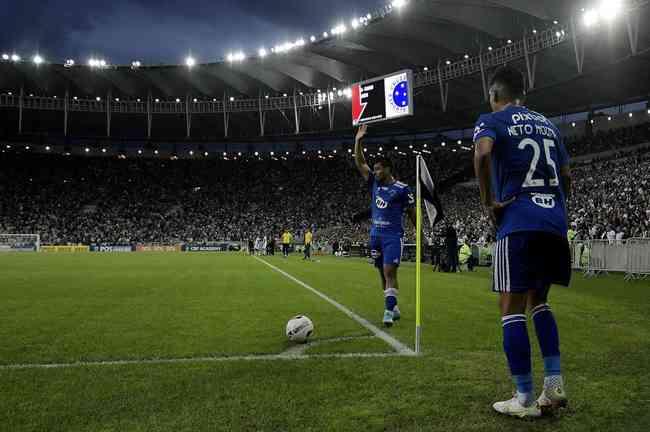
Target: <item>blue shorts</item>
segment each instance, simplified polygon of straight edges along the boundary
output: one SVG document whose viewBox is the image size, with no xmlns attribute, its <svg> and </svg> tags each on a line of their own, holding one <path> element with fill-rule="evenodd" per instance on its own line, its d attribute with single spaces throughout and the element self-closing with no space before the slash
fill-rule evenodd
<svg viewBox="0 0 650 432">
<path fill-rule="evenodd" d="M 386 236 L 370 236 L 370 246 L 371 256 L 374 260 L 375 267 L 379 268 L 383 268 L 384 265 L 390 265 L 399 266 L 401 262 L 402 250 L 402 240 L 400 237 Z"/>
<path fill-rule="evenodd" d="M 538 290 L 547 288 L 552 284 L 568 286 L 571 278 L 571 261 L 569 245 L 566 238 L 551 233 L 539 231 L 523 231 L 509 234 L 497 242 L 493 255 L 493 292 L 500 292 L 524 293 L 532 289 Z"/>
</svg>

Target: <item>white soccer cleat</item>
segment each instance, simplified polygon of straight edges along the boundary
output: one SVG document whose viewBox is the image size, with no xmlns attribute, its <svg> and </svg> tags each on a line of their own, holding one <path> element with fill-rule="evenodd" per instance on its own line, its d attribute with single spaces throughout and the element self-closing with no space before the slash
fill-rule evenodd
<svg viewBox="0 0 650 432">
<path fill-rule="evenodd" d="M 535 402 L 528 406 L 523 406 L 515 395 L 511 400 L 497 402 L 493 404 L 494 410 L 502 414 L 523 418 L 529 417 L 534 418 L 541 417 L 541 410 L 537 403 Z"/>
<path fill-rule="evenodd" d="M 385 310 L 382 322 L 385 327 L 390 327 L 392 326 L 394 322 L 393 317 L 393 312 L 388 310 Z"/>
<path fill-rule="evenodd" d="M 550 415 L 557 411 L 558 409 L 567 407 L 568 401 L 566 394 L 563 388 L 563 384 L 561 384 L 545 387 L 541 394 L 537 400 L 537 404 L 540 408 L 543 415 Z"/>
</svg>

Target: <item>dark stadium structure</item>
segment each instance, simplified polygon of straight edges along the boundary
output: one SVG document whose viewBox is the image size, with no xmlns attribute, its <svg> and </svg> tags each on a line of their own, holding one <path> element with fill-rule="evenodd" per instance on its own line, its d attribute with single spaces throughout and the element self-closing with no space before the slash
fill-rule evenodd
<svg viewBox="0 0 650 432">
<path fill-rule="evenodd" d="M 103 67 L 24 61 L 0 60 L 0 141 L 32 144 L 33 151 L 43 151 L 46 145 L 59 152 L 82 152 L 86 148 L 108 148 L 108 154 L 132 153 L 141 148 L 149 156 L 187 153 L 187 143 L 195 143 L 194 151 L 204 153 L 272 151 L 274 142 L 289 143 L 276 149 L 298 151 L 328 148 L 319 140 L 348 141 L 351 132 L 350 103 L 345 89 L 354 82 L 403 69 L 412 69 L 415 74 L 415 116 L 401 123 L 378 127 L 375 132 L 402 135 L 425 131 L 438 132 L 471 127 L 478 114 L 487 110 L 487 80 L 491 71 L 500 64 L 514 64 L 524 72 L 528 89 L 528 106 L 548 114 L 563 114 L 646 100 L 650 91 L 650 79 L 628 79 L 632 77 L 647 77 L 650 54 L 649 10 L 647 1 L 627 1 L 624 13 L 613 22 L 589 28 L 582 23 L 582 2 L 557 0 L 513 0 L 413 1 L 401 9 L 388 6 L 370 15 L 357 28 L 301 42 L 300 46 L 262 56 L 250 56 L 242 61 L 231 59 L 193 65 L 107 65 Z"/>
</svg>

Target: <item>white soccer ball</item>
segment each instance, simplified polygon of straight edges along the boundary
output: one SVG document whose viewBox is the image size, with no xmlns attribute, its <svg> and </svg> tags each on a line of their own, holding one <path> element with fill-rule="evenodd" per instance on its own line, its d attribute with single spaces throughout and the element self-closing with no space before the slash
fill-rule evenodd
<svg viewBox="0 0 650 432">
<path fill-rule="evenodd" d="M 314 330 L 314 326 L 312 321 L 306 316 L 303 315 L 299 315 L 289 320 L 286 326 L 286 335 L 290 341 L 294 342 L 305 343 L 312 334 Z"/>
</svg>

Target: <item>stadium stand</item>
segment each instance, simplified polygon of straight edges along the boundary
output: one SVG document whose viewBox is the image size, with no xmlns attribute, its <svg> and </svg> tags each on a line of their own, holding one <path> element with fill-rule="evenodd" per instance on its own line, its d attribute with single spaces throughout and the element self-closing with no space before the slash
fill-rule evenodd
<svg viewBox="0 0 650 432">
<path fill-rule="evenodd" d="M 3 169 L 0 173 L 0 232 L 40 233 L 43 244 L 92 243 L 170 243 L 249 239 L 260 235 L 277 236 L 284 227 L 299 235 L 308 226 L 315 226 L 319 242 L 347 241 L 365 243 L 368 225 L 352 222 L 352 216 L 367 207 L 366 190 L 347 155 L 312 156 L 278 159 L 246 157 L 235 160 L 208 159 L 178 160 L 136 158 L 82 157 L 6 151 L 1 154 Z M 568 145 L 574 156 L 609 150 L 607 159 L 583 157 L 574 170 L 575 193 L 570 202 L 570 222 L 583 238 L 599 238 L 608 231 L 622 232 L 624 236 L 647 236 L 650 229 L 650 157 L 643 148 L 622 152 L 627 146 L 650 141 L 650 123 L 643 124 L 570 140 Z M 450 181 L 472 177 L 471 152 L 436 151 L 426 156 L 431 171 L 443 188 L 442 198 L 446 214 L 446 222 L 454 225 L 461 238 L 475 244 L 486 244 L 490 238 L 488 223 L 479 211 L 477 186 L 449 185 Z M 403 153 L 388 152 L 394 158 L 398 177 L 413 185 L 412 158 Z M 604 182 L 595 172 L 617 173 L 610 182 Z"/>
</svg>

